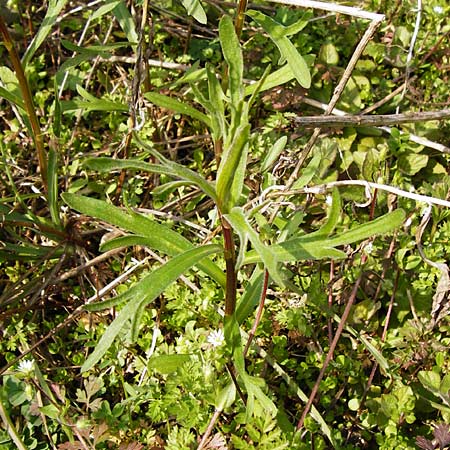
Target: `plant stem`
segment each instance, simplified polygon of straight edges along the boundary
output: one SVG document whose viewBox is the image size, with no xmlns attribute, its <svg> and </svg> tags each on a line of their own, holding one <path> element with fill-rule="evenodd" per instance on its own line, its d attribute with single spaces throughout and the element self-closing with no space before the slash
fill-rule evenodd
<svg viewBox="0 0 450 450">
<path fill-rule="evenodd" d="M 224 239 L 224 254 L 226 266 L 226 283 L 225 306 L 225 317 L 229 317 L 234 314 L 236 305 L 236 298 L 237 280 L 235 268 L 235 246 L 234 246 L 232 230 L 228 222 L 222 217 L 222 227 Z"/>
<path fill-rule="evenodd" d="M 247 0 L 239 0 L 238 7 L 235 19 L 235 29 L 238 39 L 241 37 L 244 22 L 244 18 L 247 7 Z"/>
<path fill-rule="evenodd" d="M 33 138 L 37 152 L 41 176 L 44 188 L 46 192 L 48 191 L 47 180 L 47 157 L 42 137 L 42 132 L 37 118 L 29 84 L 26 77 L 19 57 L 6 25 L 1 15 L 0 16 L 0 34 L 4 44 L 9 54 L 11 62 L 16 74 L 19 84 L 25 107 L 32 130 Z"/>
</svg>

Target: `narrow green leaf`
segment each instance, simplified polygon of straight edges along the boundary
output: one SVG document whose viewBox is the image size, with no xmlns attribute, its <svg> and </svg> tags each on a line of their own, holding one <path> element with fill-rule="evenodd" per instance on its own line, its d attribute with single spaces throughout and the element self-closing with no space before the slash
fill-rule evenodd
<svg viewBox="0 0 450 450">
<path fill-rule="evenodd" d="M 326 223 L 317 231 L 309 234 L 308 237 L 318 237 L 322 236 L 327 237 L 333 232 L 336 227 L 339 220 L 340 215 L 341 211 L 341 203 L 339 191 L 338 189 L 334 189 L 332 193 L 332 202 L 330 206 Z"/>
<path fill-rule="evenodd" d="M 224 216 L 234 229 L 240 236 L 242 241 L 242 235 L 246 234 L 248 237 L 260 259 L 268 270 L 270 275 L 277 284 L 283 287 L 284 283 L 277 266 L 279 261 L 276 254 L 273 250 L 273 246 L 268 246 L 262 243 L 257 232 L 251 227 L 244 214 L 242 208 L 236 207 L 231 210 L 232 211 Z"/>
<path fill-rule="evenodd" d="M 353 228 L 334 237 L 329 238 L 325 240 L 324 244 L 331 247 L 345 245 L 360 241 L 376 235 L 388 233 L 401 226 L 405 218 L 405 212 L 401 208 L 386 214 L 365 224 L 360 225 Z"/>
<path fill-rule="evenodd" d="M 157 159 L 177 177 L 183 180 L 185 180 L 199 187 L 203 192 L 217 203 L 217 197 L 215 187 L 198 173 L 164 157 L 164 156 L 154 149 L 146 144 L 135 134 L 134 136 L 135 140 Z"/>
<path fill-rule="evenodd" d="M 182 3 L 186 10 L 189 16 L 190 15 L 191 16 L 200 23 L 203 24 L 207 24 L 207 17 L 205 12 L 199 0 L 182 0 Z"/>
<path fill-rule="evenodd" d="M 211 126 L 211 122 L 208 116 L 191 106 L 186 103 L 170 97 L 154 92 L 148 92 L 143 96 L 154 104 L 161 107 L 166 108 L 181 114 L 187 115 L 193 118 L 201 121 L 209 127 Z"/>
<path fill-rule="evenodd" d="M 54 136 L 58 139 L 60 138 L 61 130 L 61 122 L 62 118 L 61 105 L 58 93 L 58 89 L 57 78 L 55 75 L 54 80 L 54 115 L 52 127 Z"/>
<path fill-rule="evenodd" d="M 224 105 L 224 100 L 225 96 L 219 81 L 211 65 L 207 64 L 206 68 L 207 72 L 209 98 L 210 106 L 209 111 L 211 119 L 211 126 L 213 133 L 213 137 L 214 141 L 224 137 L 226 128 L 226 123 Z"/>
<path fill-rule="evenodd" d="M 0 97 L 4 98 L 5 99 L 14 105 L 18 106 L 21 110 L 21 111 L 24 115 L 25 108 L 22 97 L 14 94 L 14 93 L 0 86 Z"/>
<path fill-rule="evenodd" d="M 271 251 L 276 259 L 281 262 L 330 258 L 338 259 L 346 257 L 345 253 L 333 247 L 346 245 L 366 239 L 375 235 L 387 233 L 396 229 L 402 224 L 406 213 L 401 208 L 394 211 L 367 223 L 360 225 L 338 235 L 328 238 L 321 235 L 307 235 L 295 238 L 270 246 Z M 263 261 L 257 251 L 251 251 L 247 253 L 244 264 L 249 264 Z M 325 231 L 333 225 L 332 221 L 325 229 Z"/>
<path fill-rule="evenodd" d="M 229 86 L 232 105 L 237 110 L 243 98 L 243 58 L 241 49 L 238 38 L 236 34 L 233 22 L 229 16 L 226 15 L 222 17 L 219 23 L 219 38 L 225 60 L 228 66 Z"/>
<path fill-rule="evenodd" d="M 320 152 L 316 152 L 311 159 L 307 165 L 302 171 L 301 175 L 295 182 L 292 187 L 292 189 L 300 189 L 309 184 L 314 177 L 314 176 L 318 174 L 320 165 L 322 161 L 322 155 Z"/>
<path fill-rule="evenodd" d="M 260 92 L 279 86 L 286 83 L 291 80 L 295 77 L 289 65 L 287 64 L 279 69 L 269 74 L 262 84 L 259 88 Z M 247 96 L 253 94 L 257 88 L 258 84 L 257 82 L 245 87 L 245 95 Z"/>
<path fill-rule="evenodd" d="M 216 410 L 221 411 L 231 406 L 235 400 L 236 394 L 236 389 L 235 385 L 233 381 L 231 381 L 222 389 L 216 397 L 215 402 Z"/>
<path fill-rule="evenodd" d="M 147 163 L 147 162 L 135 159 L 130 159 L 122 160 L 105 157 L 99 157 L 97 158 L 89 158 L 84 161 L 85 166 L 93 170 L 104 173 L 108 173 L 112 171 L 127 169 L 140 170 L 152 173 L 159 173 L 174 177 L 176 176 L 171 170 L 164 166 L 157 164 Z"/>
<path fill-rule="evenodd" d="M 181 275 L 194 265 L 200 260 L 214 253 L 220 252 L 222 248 L 216 245 L 208 245 L 189 250 L 176 256 L 159 268 L 153 271 L 133 286 L 125 293 L 130 300 L 121 310 L 116 318 L 108 327 L 98 343 L 94 351 L 88 358 L 82 366 L 81 371 L 84 372 L 90 369 L 102 358 L 124 326 L 133 316 L 138 311 L 142 310 L 143 305 L 147 305 L 157 297 L 173 282 Z"/>
<path fill-rule="evenodd" d="M 286 146 L 287 140 L 287 136 L 283 136 L 277 140 L 272 147 L 267 153 L 264 158 L 261 165 L 261 171 L 266 172 L 270 169 Z"/>
<path fill-rule="evenodd" d="M 38 31 L 32 40 L 27 49 L 22 59 L 22 63 L 24 67 L 27 67 L 35 53 L 45 40 L 56 22 L 61 11 L 67 3 L 67 0 L 50 0 L 47 9 L 46 14 Z"/>
<path fill-rule="evenodd" d="M 83 88 L 77 84 L 77 92 L 86 100 L 82 100 L 78 98 L 70 101 L 62 101 L 61 104 L 63 112 L 73 111 L 76 110 L 83 109 L 87 111 L 111 111 L 128 112 L 129 108 L 128 105 L 121 103 L 117 101 L 113 101 L 105 99 L 99 99 L 94 96 L 88 92 Z"/>
<path fill-rule="evenodd" d="M 92 22 L 93 21 L 101 17 L 111 11 L 116 7 L 118 6 L 121 1 L 122 0 L 106 0 L 104 4 L 94 11 L 91 17 Z"/>
<path fill-rule="evenodd" d="M 262 28 L 268 33 L 270 37 L 277 46 L 281 55 L 280 62 L 286 60 L 295 77 L 301 86 L 305 88 L 309 88 L 311 83 L 311 76 L 307 65 L 303 57 L 299 53 L 293 44 L 286 36 L 286 28 L 268 16 L 265 15 L 259 11 L 251 10 L 246 13 L 263 27 Z"/>
<path fill-rule="evenodd" d="M 58 196 L 58 177 L 57 154 L 54 148 L 50 148 L 48 154 L 48 167 L 47 171 L 48 193 L 48 204 L 52 221 L 58 228 L 61 226 L 61 221 L 59 213 Z"/>
<path fill-rule="evenodd" d="M 314 241 L 305 243 L 298 239 L 290 239 L 279 244 L 274 244 L 269 247 L 273 255 L 273 258 L 280 262 L 290 262 L 310 260 L 333 259 L 341 259 L 347 256 L 345 252 L 328 246 L 321 240 Z M 255 250 L 251 250 L 246 254 L 243 265 L 263 262 L 260 254 Z"/>
<path fill-rule="evenodd" d="M 263 286 L 264 275 L 264 271 L 259 267 L 255 267 L 255 268 L 242 296 L 237 305 L 236 312 L 236 319 L 239 324 L 242 324 L 244 320 L 246 320 L 258 305 L 260 300 Z"/>
<path fill-rule="evenodd" d="M 240 196 L 239 187 L 242 191 L 244 172 L 242 169 L 242 164 L 246 163 L 246 157 L 247 153 L 250 129 L 250 124 L 244 124 L 237 130 L 231 143 L 225 147 L 217 174 L 217 181 L 216 185 L 217 201 L 222 213 L 228 212 L 231 208 L 235 206 Z"/>
<path fill-rule="evenodd" d="M 113 12 L 120 26 L 125 33 L 126 37 L 130 43 L 135 44 L 138 42 L 138 35 L 136 31 L 135 23 L 124 1 L 122 0 L 118 4 L 113 10 Z"/>
<path fill-rule="evenodd" d="M 305 28 L 308 24 L 308 19 L 313 15 L 311 14 L 305 14 L 301 19 L 291 25 L 284 27 L 284 36 L 288 36 L 296 34 Z"/>
<path fill-rule="evenodd" d="M 191 355 L 187 354 L 171 354 L 169 355 L 159 355 L 151 357 L 150 361 L 147 365 L 148 368 L 157 370 L 160 374 L 168 374 L 174 372 L 185 365 L 185 364 L 191 360 Z"/>
<path fill-rule="evenodd" d="M 62 194 L 63 200 L 72 208 L 82 213 L 101 220 L 133 233 L 152 239 L 154 244 L 153 248 L 166 254 L 172 256 L 182 252 L 193 248 L 193 245 L 184 237 L 166 226 L 160 224 L 140 214 L 129 212 L 128 213 L 117 207 L 109 204 L 104 201 L 68 193 Z M 225 286 L 225 276 L 218 266 L 211 261 L 198 262 L 198 267 L 222 286 Z"/>
</svg>

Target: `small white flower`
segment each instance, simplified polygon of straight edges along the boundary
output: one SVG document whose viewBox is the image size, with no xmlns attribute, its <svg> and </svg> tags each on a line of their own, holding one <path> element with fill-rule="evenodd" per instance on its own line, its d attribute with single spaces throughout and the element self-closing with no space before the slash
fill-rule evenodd
<svg viewBox="0 0 450 450">
<path fill-rule="evenodd" d="M 440 14 L 444 13 L 443 12 L 443 7 L 441 6 L 435 6 L 433 9 L 435 13 Z"/>
<path fill-rule="evenodd" d="M 20 372 L 24 374 L 30 375 L 33 373 L 34 369 L 34 361 L 32 360 L 22 360 L 19 364 L 17 371 Z"/>
<path fill-rule="evenodd" d="M 222 329 L 217 330 L 211 331 L 207 339 L 208 343 L 212 345 L 214 347 L 220 347 L 224 343 L 225 337 Z"/>
<path fill-rule="evenodd" d="M 326 198 L 326 204 L 329 206 L 333 205 L 332 204 L 332 197 L 331 195 L 327 195 Z"/>
</svg>

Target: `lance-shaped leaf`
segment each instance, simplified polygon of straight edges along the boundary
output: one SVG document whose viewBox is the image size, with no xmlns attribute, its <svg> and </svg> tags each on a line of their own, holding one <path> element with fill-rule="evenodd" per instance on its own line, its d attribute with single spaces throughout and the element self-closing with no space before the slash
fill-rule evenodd
<svg viewBox="0 0 450 450">
<path fill-rule="evenodd" d="M 309 69 L 303 57 L 299 53 L 293 44 L 286 36 L 293 30 L 285 27 L 269 17 L 258 11 L 250 10 L 246 13 L 257 22 L 268 33 L 270 37 L 277 46 L 281 54 L 280 63 L 286 60 L 295 77 L 301 86 L 305 88 L 309 88 L 311 83 L 311 78 Z"/>
<path fill-rule="evenodd" d="M 161 160 L 162 164 L 154 164 L 134 159 L 121 160 L 104 157 L 96 158 L 88 158 L 84 164 L 91 169 L 103 172 L 109 172 L 115 170 L 129 169 L 147 171 L 147 172 L 163 174 L 176 178 L 180 178 L 187 184 L 191 184 L 200 188 L 206 195 L 215 200 L 216 196 L 215 189 L 207 180 L 197 173 L 175 162 L 171 161 L 164 157 L 158 152 L 145 144 L 141 140 L 137 140 L 141 146 L 143 146 L 157 158 Z"/>
<path fill-rule="evenodd" d="M 208 81 L 209 105 L 208 109 L 211 119 L 211 125 L 214 141 L 224 137 L 226 128 L 226 123 L 224 105 L 224 98 L 225 96 L 219 81 L 211 65 L 207 64 L 206 68 Z"/>
<path fill-rule="evenodd" d="M 271 251 L 278 262 L 291 262 L 312 259 L 322 259 L 329 258 L 338 259 L 346 257 L 345 253 L 335 248 L 337 246 L 346 245 L 366 239 L 373 236 L 390 232 L 401 226 L 405 216 L 405 212 L 399 209 L 367 223 L 355 227 L 350 230 L 329 238 L 324 235 L 317 235 L 313 236 L 307 235 L 287 240 L 278 244 L 270 246 Z M 263 260 L 256 250 L 251 250 L 245 257 L 244 264 L 256 263 Z"/>
<path fill-rule="evenodd" d="M 277 408 L 270 398 L 263 392 L 264 380 L 260 378 L 253 377 L 248 374 L 245 369 L 245 363 L 243 354 L 242 343 L 239 326 L 235 316 L 225 317 L 225 322 L 224 331 L 226 342 L 232 353 L 232 360 L 237 373 L 244 384 L 247 394 L 246 415 L 248 420 L 253 415 L 255 399 L 257 399 L 263 409 L 273 415 L 277 413 Z"/>
<path fill-rule="evenodd" d="M 405 212 L 401 209 L 397 209 L 378 218 L 363 224 L 357 226 L 349 230 L 332 237 L 322 240 L 323 244 L 329 247 L 333 247 L 346 245 L 366 239 L 373 236 L 387 233 L 392 231 L 401 226 L 405 218 Z M 298 242 L 307 243 L 317 241 L 317 236 L 306 235 L 298 238 L 292 239 Z"/>
<path fill-rule="evenodd" d="M 27 49 L 22 59 L 22 63 L 25 68 L 28 65 L 35 53 L 45 40 L 56 22 L 61 11 L 64 7 L 68 0 L 50 0 L 48 6 L 45 16 L 38 31 L 35 35 L 33 39 Z"/>
<path fill-rule="evenodd" d="M 219 24 L 219 38 L 223 54 L 228 67 L 229 85 L 231 100 L 233 107 L 237 110 L 243 98 L 243 60 L 242 53 L 238 38 L 236 34 L 232 19 L 228 16 L 223 16 Z"/>
<path fill-rule="evenodd" d="M 263 288 L 264 280 L 264 272 L 260 266 L 256 266 L 242 296 L 237 305 L 235 316 L 238 323 L 241 324 L 254 310 L 259 303 L 261 296 Z"/>
<path fill-rule="evenodd" d="M 318 237 L 322 236 L 326 237 L 330 235 L 334 230 L 338 223 L 341 210 L 341 203 L 339 191 L 338 189 L 334 189 L 332 193 L 332 201 L 329 210 L 326 223 L 318 230 L 308 235 L 308 237 Z"/>
<path fill-rule="evenodd" d="M 267 153 L 264 158 L 262 162 L 261 169 L 262 172 L 266 172 L 270 169 L 286 146 L 287 140 L 287 136 L 283 136 L 274 143 L 272 147 Z"/>
<path fill-rule="evenodd" d="M 202 24 L 206 24 L 207 22 L 207 17 L 205 12 L 199 0 L 182 0 L 182 3 L 185 8 L 187 13 L 191 16 L 195 18 L 198 22 Z"/>
<path fill-rule="evenodd" d="M 235 206 L 240 196 L 243 185 L 243 180 L 245 173 L 246 160 L 250 128 L 250 124 L 245 124 L 237 129 L 232 142 L 225 147 L 217 175 L 216 191 L 218 204 L 221 211 L 225 213 Z"/>
<path fill-rule="evenodd" d="M 109 326 L 101 338 L 94 351 L 88 358 L 83 365 L 81 369 L 82 372 L 86 371 L 93 367 L 104 355 L 108 350 L 117 336 L 136 312 L 140 311 L 157 297 L 173 282 L 181 275 L 203 258 L 214 253 L 221 251 L 221 247 L 214 245 L 209 245 L 192 249 L 176 256 L 159 268 L 155 270 L 141 280 L 129 289 L 125 294 L 130 299 L 127 304 L 123 307 L 116 318 Z"/>
<path fill-rule="evenodd" d="M 186 103 L 171 97 L 166 96 L 155 92 L 148 92 L 143 96 L 154 104 L 161 107 L 171 110 L 175 112 L 189 116 L 195 119 L 199 120 L 204 123 L 209 127 L 211 126 L 211 122 L 208 116 L 191 106 Z"/>
<path fill-rule="evenodd" d="M 129 11 L 124 1 L 122 0 L 114 7 L 113 12 L 120 26 L 124 32 L 127 38 L 130 43 L 135 44 L 139 41 L 134 20 Z"/>
<path fill-rule="evenodd" d="M 245 242 L 245 236 L 248 237 L 260 259 L 264 264 L 273 280 L 280 286 L 284 286 L 283 280 L 278 270 L 278 260 L 276 253 L 272 251 L 274 246 L 268 246 L 261 241 L 257 232 L 255 231 L 247 220 L 241 207 L 236 207 L 232 209 L 230 213 L 225 215 L 226 220 L 230 223 L 234 230 L 240 236 L 241 242 Z"/>
<path fill-rule="evenodd" d="M 63 200 L 72 208 L 80 212 L 141 236 L 145 236 L 150 247 L 171 256 L 175 255 L 193 248 L 191 242 L 173 230 L 148 218 L 143 215 L 132 212 L 126 212 L 119 208 L 109 204 L 104 201 L 83 196 L 67 193 L 62 194 Z M 198 267 L 222 286 L 225 286 L 225 276 L 218 266 L 211 261 L 206 260 L 198 263 Z"/>
<path fill-rule="evenodd" d="M 257 82 L 245 87 L 245 95 L 252 95 L 254 91 L 258 88 L 260 92 L 282 85 L 295 78 L 293 71 L 287 63 L 286 65 L 269 74 L 259 88 Z"/>
</svg>

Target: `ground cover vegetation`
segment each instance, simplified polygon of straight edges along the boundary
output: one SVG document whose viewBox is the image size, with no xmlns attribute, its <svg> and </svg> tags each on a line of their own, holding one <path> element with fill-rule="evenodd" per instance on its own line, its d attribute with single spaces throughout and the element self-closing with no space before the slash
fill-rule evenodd
<svg viewBox="0 0 450 450">
<path fill-rule="evenodd" d="M 186 0 L 20 1 L 0 1 L 0 376 L 0 449 L 322 449 L 326 448 L 441 449 L 450 447 L 449 270 L 447 265 L 450 233 L 448 156 L 450 152 L 448 19 L 450 6 L 443 0 L 393 2 L 369 0 L 350 5 L 257 3 Z"/>
</svg>

